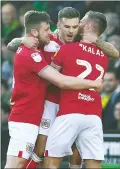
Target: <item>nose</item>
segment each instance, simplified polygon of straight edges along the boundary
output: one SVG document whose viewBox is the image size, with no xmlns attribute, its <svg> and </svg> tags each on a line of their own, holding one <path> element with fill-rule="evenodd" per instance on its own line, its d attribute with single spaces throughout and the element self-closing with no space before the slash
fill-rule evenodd
<svg viewBox="0 0 120 169">
<path fill-rule="evenodd" d="M 69 33 L 73 33 L 73 28 L 71 27 L 70 26 Z"/>
</svg>

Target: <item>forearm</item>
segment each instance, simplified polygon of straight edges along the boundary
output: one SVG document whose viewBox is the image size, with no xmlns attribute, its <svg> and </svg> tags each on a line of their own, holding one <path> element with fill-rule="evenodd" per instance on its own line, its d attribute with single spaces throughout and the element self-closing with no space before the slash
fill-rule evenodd
<svg viewBox="0 0 120 169">
<path fill-rule="evenodd" d="M 23 39 L 24 38 L 17 38 L 13 39 L 10 43 L 9 42 L 7 46 L 8 50 L 10 50 L 16 52 L 16 51 L 21 44 Z"/>
<path fill-rule="evenodd" d="M 95 83 L 95 81 L 90 80 L 82 79 L 75 77 L 68 76 L 64 78 L 62 78 L 64 79 L 60 82 L 63 83 L 62 88 L 65 89 L 80 90 L 84 89 L 88 89 L 92 88 L 95 89 L 97 87 Z"/>
<path fill-rule="evenodd" d="M 120 57 L 119 55 L 119 51 L 111 44 L 102 40 L 98 39 L 96 42 L 96 45 L 100 48 L 110 57 L 115 59 Z"/>
<path fill-rule="evenodd" d="M 68 76 L 64 76 L 63 74 L 63 78 L 61 78 L 58 80 L 53 81 L 53 79 L 50 84 L 50 82 L 47 82 L 47 84 L 48 88 L 51 84 L 51 83 L 57 86 L 62 89 L 70 90 L 68 89 L 77 90 L 88 89 L 92 88 L 94 89 L 96 88 L 95 81 L 90 80 L 82 79 L 76 77 Z"/>
<path fill-rule="evenodd" d="M 77 78 L 79 77 L 66 76 L 62 74 L 61 74 L 53 68 L 50 66 L 47 67 L 42 71 L 38 73 L 39 76 L 47 80 L 53 84 L 59 87 L 59 88 L 66 89 L 78 90 L 83 89 L 88 89 L 92 88 L 96 90 L 97 88 L 98 90 L 98 86 L 99 88 L 101 83 L 98 82 L 98 80 L 95 81 L 83 79 Z"/>
</svg>

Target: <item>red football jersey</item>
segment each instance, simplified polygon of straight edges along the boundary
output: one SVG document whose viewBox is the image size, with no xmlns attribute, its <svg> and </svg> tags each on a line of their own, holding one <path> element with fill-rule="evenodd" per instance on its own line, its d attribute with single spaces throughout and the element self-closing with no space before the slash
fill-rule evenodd
<svg viewBox="0 0 120 169">
<path fill-rule="evenodd" d="M 11 99 L 11 109 L 12 107 L 11 113 L 9 117 L 9 121 L 22 122 L 34 124 L 39 126 L 41 117 L 43 112 L 45 95 L 46 95 L 46 82 L 39 77 L 38 74 L 40 72 L 48 66 L 47 62 L 45 61 L 41 52 L 40 51 L 36 51 L 28 48 L 23 45 L 21 45 L 18 49 L 14 58 L 14 72 L 13 85 L 13 89 Z"/>
<path fill-rule="evenodd" d="M 58 37 L 57 39 L 52 36 L 50 38 L 50 42 L 49 44 L 44 46 L 43 54 L 45 58 L 49 65 L 51 63 L 52 59 L 55 54 L 60 48 L 63 44 L 59 39 Z M 46 100 L 51 101 L 51 102 L 59 104 L 60 100 L 60 89 L 54 85 L 52 85 L 52 84 L 48 87 L 47 92 Z"/>
<path fill-rule="evenodd" d="M 98 79 L 102 79 L 106 71 L 108 64 L 108 58 L 103 52 L 103 51 L 94 45 L 93 44 L 85 43 L 81 41 L 82 42 L 79 42 L 63 45 L 57 54 L 53 61 L 54 64 L 61 67 L 62 69 L 62 74 L 87 79 L 94 80 Z M 93 114 L 97 115 L 101 118 L 102 107 L 101 102 L 101 98 L 99 93 L 93 90 L 81 90 L 77 91 L 73 90 L 62 90 L 61 94 L 60 105 L 60 109 L 58 113 L 58 115 L 68 114 L 72 113 Z"/>
</svg>

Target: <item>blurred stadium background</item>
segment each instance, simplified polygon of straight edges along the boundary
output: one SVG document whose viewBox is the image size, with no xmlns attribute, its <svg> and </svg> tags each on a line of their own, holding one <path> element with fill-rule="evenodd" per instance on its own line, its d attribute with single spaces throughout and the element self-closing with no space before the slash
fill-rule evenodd
<svg viewBox="0 0 120 169">
<path fill-rule="evenodd" d="M 1 110 L 2 132 L 1 159 L 2 168 L 4 167 L 6 158 L 6 153 L 8 145 L 9 138 L 8 129 L 7 119 L 10 112 L 9 100 L 11 92 L 12 81 L 13 65 L 13 59 L 14 53 L 7 50 L 7 45 L 12 39 L 16 37 L 20 37 L 24 35 L 23 20 L 24 13 L 30 10 L 46 11 L 50 14 L 51 18 L 54 23 L 51 28 L 52 32 L 56 29 L 57 17 L 58 11 L 64 7 L 70 6 L 75 8 L 80 11 L 81 19 L 87 11 L 91 10 L 103 12 L 107 16 L 108 25 L 107 30 L 100 38 L 111 43 L 120 51 L 120 1 L 89 1 L 91 0 L 85 1 L 35 1 L 37 0 L 29 1 L 9 1 L 3 0 L 1 3 L 2 18 L 1 19 L 2 23 L 1 28 L 1 35 L 2 39 L 1 44 L 1 100 Z M 110 59 L 108 70 L 106 74 L 103 92 L 101 93 L 103 110 L 103 121 L 105 153 L 105 160 L 103 163 L 103 168 L 120 168 L 120 58 L 116 60 Z M 67 157 L 62 164 L 62 168 L 68 167 Z"/>
</svg>

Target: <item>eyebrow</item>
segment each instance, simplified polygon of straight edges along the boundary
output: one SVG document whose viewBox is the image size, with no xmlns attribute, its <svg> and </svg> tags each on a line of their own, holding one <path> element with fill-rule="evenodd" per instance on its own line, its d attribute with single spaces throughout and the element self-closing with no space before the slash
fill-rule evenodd
<svg viewBox="0 0 120 169">
<path fill-rule="evenodd" d="M 78 24 L 79 25 L 75 25 L 72 27 L 76 27 L 80 25 Z"/>
<path fill-rule="evenodd" d="M 66 25 L 63 26 L 71 27 L 75 27 L 79 26 L 79 24 L 77 25 L 72 26 Z"/>
</svg>

